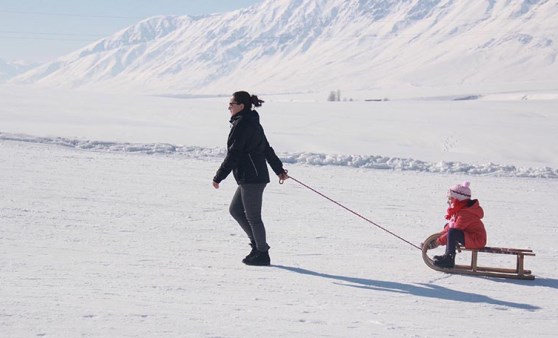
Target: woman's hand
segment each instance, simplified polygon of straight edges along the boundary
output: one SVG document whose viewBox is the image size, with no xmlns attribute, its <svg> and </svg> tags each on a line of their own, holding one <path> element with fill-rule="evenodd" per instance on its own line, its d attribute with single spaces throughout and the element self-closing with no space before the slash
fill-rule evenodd
<svg viewBox="0 0 558 338">
<path fill-rule="evenodd" d="M 213 180 L 212 184 L 215 189 L 219 189 L 219 183 L 218 183 L 214 181 Z"/>
<path fill-rule="evenodd" d="M 289 172 L 285 169 L 283 172 L 277 175 L 279 178 L 279 183 L 281 184 L 290 177 L 288 175 L 287 173 Z"/>
<path fill-rule="evenodd" d="M 278 175 L 279 179 L 283 181 L 289 178 L 288 174 L 286 173 L 280 173 L 282 174 Z"/>
</svg>

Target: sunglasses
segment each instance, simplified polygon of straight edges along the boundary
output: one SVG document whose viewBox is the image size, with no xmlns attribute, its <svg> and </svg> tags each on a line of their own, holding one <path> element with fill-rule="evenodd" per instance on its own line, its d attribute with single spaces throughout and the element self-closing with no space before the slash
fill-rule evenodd
<svg viewBox="0 0 558 338">
<path fill-rule="evenodd" d="M 239 103 L 235 102 L 229 102 L 229 106 L 236 105 L 241 105 Z"/>
</svg>

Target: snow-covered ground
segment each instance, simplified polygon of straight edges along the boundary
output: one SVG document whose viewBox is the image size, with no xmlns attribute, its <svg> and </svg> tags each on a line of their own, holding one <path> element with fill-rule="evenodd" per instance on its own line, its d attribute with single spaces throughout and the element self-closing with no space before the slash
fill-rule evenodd
<svg viewBox="0 0 558 338">
<path fill-rule="evenodd" d="M 558 329 L 556 224 L 558 111 L 555 99 L 521 101 L 503 94 L 500 99 L 465 101 L 415 99 L 383 102 L 325 102 L 325 96 L 315 101 L 293 97 L 261 97 L 268 102 L 259 110 L 270 142 L 285 161 L 291 175 L 416 245 L 443 226 L 446 188 L 467 179 L 472 182 L 473 194 L 483 205 L 490 246 L 533 248 L 537 257 L 526 257 L 526 265 L 536 276 L 534 282 L 449 275 L 430 270 L 423 262 L 419 250 L 351 214 L 291 180 L 280 186 L 275 180 L 265 190 L 264 213 L 272 259 L 272 267 L 247 267 L 239 261 L 250 251 L 245 237 L 226 211 L 236 185 L 231 176 L 215 191 L 210 182 L 223 156 L 228 126 L 227 97 L 191 99 L 116 96 L 57 91 L 41 91 L 5 86 L 0 89 L 0 331 L 3 337 L 365 337 L 554 337 Z M 511 256 L 480 256 L 487 265 L 514 265 Z"/>
</svg>

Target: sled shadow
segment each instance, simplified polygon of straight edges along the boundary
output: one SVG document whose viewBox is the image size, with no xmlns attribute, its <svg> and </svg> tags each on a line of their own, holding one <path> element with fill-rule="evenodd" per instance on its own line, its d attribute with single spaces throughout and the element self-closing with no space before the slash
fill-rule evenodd
<svg viewBox="0 0 558 338">
<path fill-rule="evenodd" d="M 531 311 L 535 311 L 541 309 L 540 307 L 528 304 L 510 302 L 498 300 L 487 296 L 468 292 L 458 291 L 435 285 L 422 283 L 418 284 L 406 284 L 402 283 L 359 278 L 321 273 L 301 268 L 278 265 L 272 265 L 272 267 L 306 275 L 336 280 L 350 283 L 353 285 L 341 284 L 347 286 L 372 290 L 406 294 L 411 294 L 416 296 L 472 303 L 484 303 L 501 306 L 526 310 Z"/>
<path fill-rule="evenodd" d="M 520 285 L 524 286 L 539 287 L 545 287 L 554 289 L 558 289 L 558 279 L 546 278 L 536 276 L 535 280 L 524 281 L 520 280 L 508 279 L 496 278 L 490 279 L 496 282 L 503 283 Z"/>
</svg>

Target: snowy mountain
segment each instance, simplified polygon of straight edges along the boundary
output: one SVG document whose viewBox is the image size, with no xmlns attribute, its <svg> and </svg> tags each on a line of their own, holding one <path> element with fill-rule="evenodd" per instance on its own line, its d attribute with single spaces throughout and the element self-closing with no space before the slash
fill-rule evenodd
<svg viewBox="0 0 558 338">
<path fill-rule="evenodd" d="M 25 72 L 37 66 L 37 64 L 29 64 L 22 62 L 17 61 L 15 62 L 7 62 L 1 59 L 0 60 L 0 83 L 2 83 L 13 77 L 17 76 L 17 75 Z"/>
<path fill-rule="evenodd" d="M 554 1 L 537 0 L 505 1 L 483 0 L 268 0 L 242 10 L 201 17 L 153 17 L 52 62 L 36 68 L 14 79 L 14 83 L 29 83 L 51 86 L 136 90 L 163 93 L 229 93 L 231 86 L 256 89 L 260 92 L 302 92 L 333 89 L 354 90 L 407 86 L 467 86 L 474 88 L 480 84 L 501 85 L 545 89 L 552 88 L 551 79 L 558 78 L 558 22 L 558 4 Z"/>
</svg>

